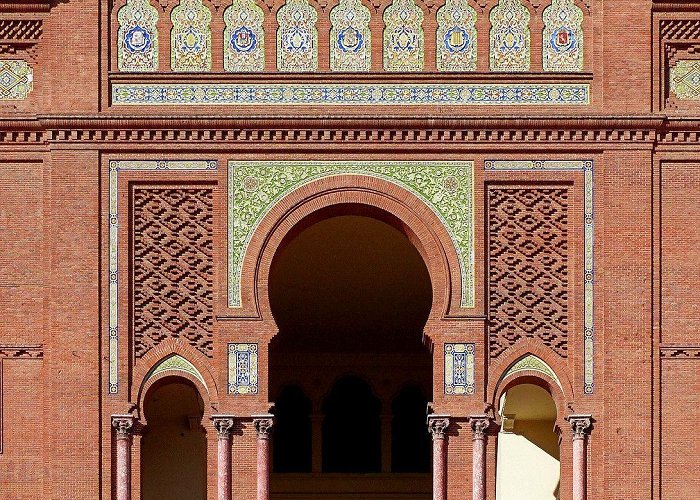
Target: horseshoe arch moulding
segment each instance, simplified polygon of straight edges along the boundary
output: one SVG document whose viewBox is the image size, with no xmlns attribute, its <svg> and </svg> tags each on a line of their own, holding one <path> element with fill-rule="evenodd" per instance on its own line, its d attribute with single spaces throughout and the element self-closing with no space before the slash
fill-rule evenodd
<svg viewBox="0 0 700 500">
<path fill-rule="evenodd" d="M 272 260 L 277 250 L 301 224 L 316 222 L 314 217 L 339 205 L 358 207 L 359 212 L 385 219 L 406 234 L 421 254 L 430 274 L 433 287 L 433 305 L 429 321 L 448 316 L 469 316 L 475 306 L 474 285 L 474 208 L 473 161 L 232 161 L 228 162 L 228 269 L 227 318 L 271 318 L 267 294 L 267 281 Z"/>
</svg>

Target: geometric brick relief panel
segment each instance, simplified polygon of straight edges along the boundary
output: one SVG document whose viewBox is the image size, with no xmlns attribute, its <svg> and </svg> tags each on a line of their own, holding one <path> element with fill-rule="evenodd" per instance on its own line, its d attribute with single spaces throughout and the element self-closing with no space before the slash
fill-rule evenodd
<svg viewBox="0 0 700 500">
<path fill-rule="evenodd" d="M 213 348 L 213 190 L 206 188 L 168 188 L 136 187 L 132 193 L 133 221 L 133 258 L 134 352 L 137 359 L 168 338 L 182 339 L 207 356 L 212 357 Z"/>
<path fill-rule="evenodd" d="M 568 189 L 559 187 L 541 187 L 513 188 L 500 186 L 488 188 L 488 212 L 489 348 L 491 357 L 495 358 L 522 339 L 537 339 L 562 357 L 567 357 L 568 312 Z"/>
</svg>

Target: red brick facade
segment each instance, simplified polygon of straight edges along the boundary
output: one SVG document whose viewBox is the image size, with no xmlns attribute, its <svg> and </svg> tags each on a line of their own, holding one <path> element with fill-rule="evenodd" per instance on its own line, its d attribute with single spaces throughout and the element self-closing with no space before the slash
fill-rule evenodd
<svg viewBox="0 0 700 500">
<path fill-rule="evenodd" d="M 152 372 L 165 357 L 179 353 L 199 374 L 178 370 L 201 393 L 207 440 L 207 499 L 227 499 L 218 487 L 219 449 L 213 415 L 232 415 L 230 493 L 233 500 L 260 499 L 260 452 L 270 445 L 258 417 L 272 411 L 280 387 L 271 387 L 269 346 L 278 331 L 267 289 L 274 258 L 294 234 L 333 213 L 375 217 L 404 233 L 419 252 L 432 282 L 432 305 L 423 331 L 433 359 L 430 412 L 451 418 L 444 437 L 446 499 L 470 498 L 474 485 L 472 416 L 487 415 L 491 425 L 485 432 L 485 498 L 495 500 L 498 397 L 515 382 L 530 381 L 548 389 L 557 405 L 557 425 L 561 433 L 561 500 L 576 500 L 575 435 L 567 416 L 592 415 L 584 443 L 588 500 L 700 498 L 700 438 L 693 425 L 700 414 L 700 342 L 696 333 L 700 311 L 700 180 L 700 100 L 681 99 L 670 90 L 670 72 L 679 60 L 696 60 L 700 41 L 700 2 L 581 0 L 586 41 L 584 71 L 573 75 L 542 72 L 541 12 L 549 1 L 524 0 L 533 15 L 533 69 L 524 75 L 488 72 L 488 11 L 497 1 L 469 0 L 479 14 L 478 72 L 461 75 L 437 73 L 433 59 L 421 74 L 382 74 L 380 35 L 373 49 L 373 73 L 346 76 L 352 82 L 582 83 L 591 86 L 588 105 L 262 105 L 115 105 L 111 86 L 123 83 L 289 82 L 338 83 L 347 78 L 330 72 L 327 52 L 320 51 L 318 75 L 276 73 L 274 37 L 267 48 L 265 73 L 245 75 L 223 73 L 221 34 L 212 39 L 213 73 L 184 75 L 162 70 L 169 61 L 166 23 L 161 27 L 161 71 L 151 75 L 116 71 L 116 12 L 124 0 L 0 0 L 0 60 L 24 60 L 33 68 L 33 88 L 26 99 L 0 101 L 0 499 L 116 499 L 118 494 L 118 445 L 126 438 L 130 446 L 130 498 L 141 498 L 140 433 L 147 424 L 142 407 L 149 389 L 178 371 Z M 229 161 L 473 162 L 473 261 L 474 307 L 460 307 L 463 292 L 459 250 L 444 223 L 422 199 L 384 177 L 346 173 L 315 178 L 290 192 L 264 212 L 247 246 L 240 273 L 240 307 L 230 307 Z M 445 394 L 445 344 L 470 343 L 475 348 L 474 394 Z M 229 344 L 257 343 L 258 385 L 253 394 L 233 394 L 229 389 Z M 112 162 L 135 161 L 216 161 L 217 168 L 111 171 Z M 526 354 L 534 354 L 552 369 L 558 381 L 533 369 L 505 375 Z M 588 386 L 586 297 L 592 299 L 594 385 Z M 330 2 L 319 1 L 319 47 L 328 46 Z M 225 0 L 204 0 L 214 14 L 212 33 L 222 32 Z M 435 43 L 435 2 L 426 1 L 426 46 Z M 114 415 L 130 415 L 135 423 L 121 437 L 113 425 Z M 586 229 L 594 226 L 593 267 L 587 276 Z M 165 23 L 176 0 L 153 1 Z M 112 193 L 119 209 L 119 224 L 110 224 Z M 313 384 L 312 370 L 301 368 L 294 377 Z M 267 14 L 277 11 L 282 1 L 259 2 Z M 533 168 L 488 168 L 529 160 Z M 118 369 L 118 390 L 111 391 L 112 365 Z M 119 327 L 118 341 L 111 346 L 111 324 Z M 379 13 L 391 2 L 367 2 Z M 117 254 L 110 246 L 113 228 L 118 236 Z M 378 14 L 372 25 L 373 33 L 382 33 Z M 578 161 L 584 168 L 553 168 Z M 118 275 L 110 276 L 113 257 Z"/>
</svg>

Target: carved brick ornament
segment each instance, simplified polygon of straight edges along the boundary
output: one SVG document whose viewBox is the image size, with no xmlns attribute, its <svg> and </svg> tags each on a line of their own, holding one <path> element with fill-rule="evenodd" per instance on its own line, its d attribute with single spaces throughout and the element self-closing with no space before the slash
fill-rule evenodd
<svg viewBox="0 0 700 500">
<path fill-rule="evenodd" d="M 133 262 L 134 276 L 134 320 L 135 354 L 138 359 L 167 338 L 181 338 L 208 357 L 212 357 L 213 301 L 213 193 L 211 189 L 199 188 L 136 188 L 133 193 L 134 235 Z"/>
<path fill-rule="evenodd" d="M 489 188 L 488 207 L 489 346 L 491 358 L 496 358 L 509 347 L 526 338 L 537 339 L 562 357 L 567 357 L 568 313 L 568 264 L 567 260 L 568 242 L 568 190 L 564 188 Z"/>
</svg>

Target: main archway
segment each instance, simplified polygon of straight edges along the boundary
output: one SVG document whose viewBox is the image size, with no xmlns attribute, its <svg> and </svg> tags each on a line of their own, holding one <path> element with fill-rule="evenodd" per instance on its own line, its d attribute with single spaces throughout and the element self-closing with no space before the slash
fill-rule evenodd
<svg viewBox="0 0 700 500">
<path fill-rule="evenodd" d="M 416 421 L 425 421 L 426 404 L 432 397 L 432 356 L 423 342 L 423 331 L 433 303 L 431 278 L 422 257 L 393 216 L 379 209 L 358 205 L 339 205 L 300 221 L 289 234 L 273 258 L 269 280 L 270 307 L 280 331 L 270 344 L 269 378 L 270 396 L 276 403 L 275 459 L 271 487 L 272 498 L 302 497 L 307 499 L 362 498 L 404 498 L 428 500 L 431 492 L 430 451 L 426 425 L 416 425 Z M 407 460 L 391 456 L 411 447 L 415 450 Z M 310 442 L 300 444 L 300 435 Z"/>
</svg>

